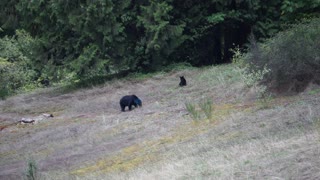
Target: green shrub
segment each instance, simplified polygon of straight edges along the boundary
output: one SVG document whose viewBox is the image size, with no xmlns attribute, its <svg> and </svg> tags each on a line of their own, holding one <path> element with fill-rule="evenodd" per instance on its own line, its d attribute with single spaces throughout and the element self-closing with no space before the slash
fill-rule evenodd
<svg viewBox="0 0 320 180">
<path fill-rule="evenodd" d="M 249 72 L 265 72 L 264 68 L 268 70 L 260 81 L 267 84 L 270 88 L 274 88 L 278 90 L 293 91 L 298 92 L 303 91 L 307 84 L 312 81 L 320 83 L 319 77 L 320 73 L 320 19 L 318 18 L 300 24 L 294 25 L 289 29 L 283 32 L 278 33 L 276 36 L 268 40 L 262 44 L 257 44 L 254 39 L 251 42 L 249 51 L 244 58 L 249 68 Z"/>
<path fill-rule="evenodd" d="M 251 88 L 256 92 L 257 96 L 257 98 L 259 98 L 263 99 L 269 96 L 268 92 L 267 91 L 267 86 L 261 83 L 260 83 L 270 71 L 270 68 L 269 70 L 265 64 L 263 68 L 259 68 L 254 64 L 250 62 L 246 62 L 248 55 L 241 52 L 239 48 L 236 48 L 232 50 L 234 55 L 233 58 L 233 62 L 236 66 L 235 67 L 238 71 L 241 78 L 246 87 Z"/>
<path fill-rule="evenodd" d="M 248 61 L 249 53 L 245 54 L 241 52 L 239 48 L 236 48 L 232 50 L 234 55 L 232 60 L 239 72 L 244 83 L 247 87 L 251 87 L 256 86 L 258 85 L 260 81 L 262 81 L 266 74 L 270 72 L 270 70 L 264 64 L 263 68 L 256 67 L 256 65 L 251 62 Z"/>
<path fill-rule="evenodd" d="M 28 85 L 30 86 L 33 82 L 32 81 L 32 77 L 34 77 L 35 72 L 31 70 L 25 68 L 25 66 L 21 63 L 11 63 L 0 57 L 0 98 L 3 99 L 8 96 L 22 89 Z"/>
<path fill-rule="evenodd" d="M 32 49 L 35 49 L 35 42 L 26 32 L 22 31 L 17 31 L 16 36 L 10 37 L 6 36 L 0 39 L 0 98 L 3 99 L 7 96 L 16 92 L 23 89 L 26 90 L 29 88 L 34 88 L 36 83 L 34 82 L 38 75 L 34 69 L 32 63 L 30 59 L 33 56 Z"/>
</svg>

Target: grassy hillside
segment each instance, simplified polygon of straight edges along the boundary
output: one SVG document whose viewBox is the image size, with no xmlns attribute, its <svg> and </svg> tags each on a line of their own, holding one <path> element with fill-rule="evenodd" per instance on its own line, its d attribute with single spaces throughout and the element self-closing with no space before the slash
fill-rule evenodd
<svg viewBox="0 0 320 180">
<path fill-rule="evenodd" d="M 256 89 L 247 87 L 242 75 L 236 66 L 232 64 L 198 69 L 194 68 L 154 74 L 149 77 L 133 77 L 107 83 L 101 86 L 69 92 L 65 92 L 58 88 L 47 88 L 28 94 L 19 95 L 0 102 L 0 179 L 19 179 L 27 175 L 28 163 L 33 162 L 37 169 L 36 174 L 39 179 L 317 179 L 320 175 L 320 146 L 319 142 L 320 124 L 320 89 L 314 85 L 310 85 L 305 92 L 294 96 L 282 96 L 259 100 Z M 120 112 L 119 99 L 127 94 L 135 94 L 143 100 L 143 107 L 127 112 Z M 55 117 L 40 120 L 34 125 L 17 125 L 16 122 L 23 118 L 35 118 L 43 113 L 52 113 Z M 186 77 L 188 85 L 182 88 L 178 86 L 180 74 Z M 211 117 L 206 115 L 200 106 L 206 103 L 210 107 Z M 192 105 L 194 111 L 186 110 L 186 104 Z"/>
</svg>

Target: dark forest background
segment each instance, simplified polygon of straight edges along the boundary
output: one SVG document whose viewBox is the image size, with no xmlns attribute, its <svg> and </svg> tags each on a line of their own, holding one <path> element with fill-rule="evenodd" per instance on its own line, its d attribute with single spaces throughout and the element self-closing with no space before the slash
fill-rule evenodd
<svg viewBox="0 0 320 180">
<path fill-rule="evenodd" d="M 128 71 L 133 72 L 148 72 L 157 70 L 173 63 L 186 63 L 196 66 L 212 65 L 231 62 L 232 49 L 238 47 L 242 48 L 247 46 L 249 35 L 260 41 L 272 36 L 276 33 L 286 29 L 291 24 L 299 22 L 304 19 L 309 19 L 320 16 L 320 0 L 314 0 L 165 0 L 72 0 L 1 0 L 0 5 L 0 77 L 1 82 L 5 82 L 0 93 L 7 93 L 11 90 L 23 87 L 27 88 L 33 84 L 47 79 L 51 82 L 76 81 Z"/>
</svg>

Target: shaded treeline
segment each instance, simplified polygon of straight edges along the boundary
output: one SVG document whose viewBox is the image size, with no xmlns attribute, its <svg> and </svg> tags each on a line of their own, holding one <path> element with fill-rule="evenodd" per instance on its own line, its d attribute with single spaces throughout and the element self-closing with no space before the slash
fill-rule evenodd
<svg viewBox="0 0 320 180">
<path fill-rule="evenodd" d="M 30 79 L 48 78 L 54 81 L 60 81 L 67 78 L 81 78 L 109 74 L 125 70 L 136 71 L 152 71 L 171 63 L 186 62 L 196 66 L 209 65 L 230 62 L 231 55 L 230 48 L 237 46 L 241 47 L 247 42 L 248 36 L 252 33 L 258 39 L 267 38 L 285 27 L 286 23 L 292 23 L 299 20 L 319 15 L 320 9 L 319 0 L 211 0 L 207 1 L 195 0 L 107 0 L 1 0 L 0 5 L 1 44 L 0 55 L 2 60 L 12 63 L 24 61 L 26 69 L 33 71 Z M 13 45 L 20 54 L 14 56 L 12 50 L 8 50 L 8 44 Z"/>
</svg>

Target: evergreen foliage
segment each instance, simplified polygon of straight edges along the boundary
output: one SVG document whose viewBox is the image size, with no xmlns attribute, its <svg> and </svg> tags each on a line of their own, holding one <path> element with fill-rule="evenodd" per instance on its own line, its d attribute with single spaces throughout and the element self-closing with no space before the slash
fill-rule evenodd
<svg viewBox="0 0 320 180">
<path fill-rule="evenodd" d="M 38 81 L 39 78 L 46 78 L 56 82 L 66 81 L 73 82 L 94 77 L 118 73 L 124 71 L 149 72 L 170 64 L 184 62 L 199 66 L 230 62 L 232 54 L 229 49 L 238 46 L 244 46 L 250 33 L 253 33 L 258 40 L 270 37 L 280 30 L 287 28 L 287 24 L 295 23 L 305 18 L 319 17 L 320 12 L 320 0 L 275 0 L 265 1 L 259 0 L 255 1 L 243 0 L 214 0 L 210 1 L 188 0 L 146 0 L 136 1 L 124 0 L 120 1 L 114 0 L 97 0 L 93 1 L 83 0 L 68 1 L 54 0 L 1 0 L 0 5 L 1 10 L 0 15 L 0 35 L 3 41 L 15 41 L 14 46 L 2 45 L 0 57 L 11 63 L 19 63 L 15 59 L 20 56 L 27 65 L 23 66 L 30 71 L 35 71 L 38 75 L 28 80 Z M 21 41 L 16 37 L 23 37 Z"/>
</svg>

